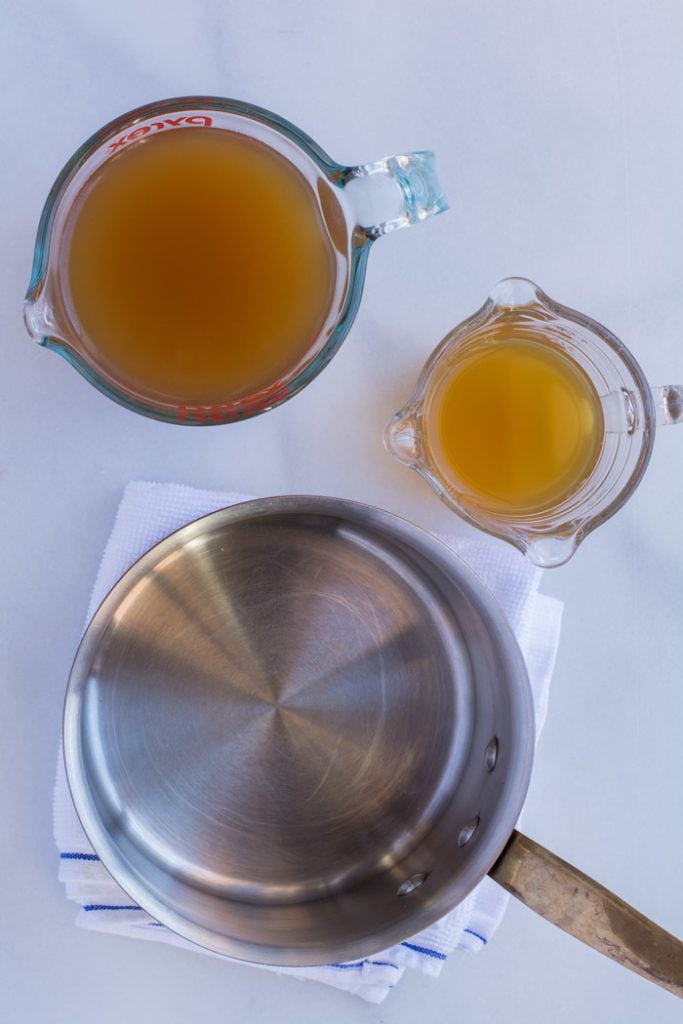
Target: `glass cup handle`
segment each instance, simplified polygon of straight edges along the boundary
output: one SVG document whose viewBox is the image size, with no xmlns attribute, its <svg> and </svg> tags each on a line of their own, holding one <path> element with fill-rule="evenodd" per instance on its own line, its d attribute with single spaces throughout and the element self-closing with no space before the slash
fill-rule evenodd
<svg viewBox="0 0 683 1024">
<path fill-rule="evenodd" d="M 427 151 L 419 151 L 404 155 L 388 157 L 374 162 L 349 168 L 345 172 L 343 185 L 350 200 L 359 225 L 371 240 L 395 230 L 416 224 L 448 209 L 449 205 L 436 176 L 434 153 Z"/>
<path fill-rule="evenodd" d="M 677 424 L 683 422 L 683 385 L 665 385 L 667 386 L 652 387 L 651 391 L 655 407 L 657 424 L 663 426 Z"/>
</svg>

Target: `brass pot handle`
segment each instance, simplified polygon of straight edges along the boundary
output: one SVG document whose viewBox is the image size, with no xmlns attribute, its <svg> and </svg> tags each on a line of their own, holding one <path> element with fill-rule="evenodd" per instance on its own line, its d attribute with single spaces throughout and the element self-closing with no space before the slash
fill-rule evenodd
<svg viewBox="0 0 683 1024">
<path fill-rule="evenodd" d="M 543 917 L 573 936 L 619 963 L 683 999 L 683 942 L 648 919 L 611 892 L 568 863 L 515 830 L 489 875 L 501 886 Z"/>
</svg>

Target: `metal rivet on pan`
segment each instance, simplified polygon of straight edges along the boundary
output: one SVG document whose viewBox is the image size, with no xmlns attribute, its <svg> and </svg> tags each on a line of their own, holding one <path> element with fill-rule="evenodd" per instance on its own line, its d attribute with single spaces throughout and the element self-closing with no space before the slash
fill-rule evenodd
<svg viewBox="0 0 683 1024">
<path fill-rule="evenodd" d="M 427 877 L 427 874 L 423 873 L 416 873 L 404 881 L 398 888 L 397 895 L 402 896 L 409 894 L 423 884 Z"/>
<path fill-rule="evenodd" d="M 463 847 L 470 841 L 476 831 L 480 821 L 480 817 L 476 816 L 461 829 L 458 838 L 458 846 Z"/>
<path fill-rule="evenodd" d="M 485 763 L 486 767 L 489 772 L 493 771 L 496 765 L 498 757 L 499 747 L 498 739 L 494 736 L 486 748 L 485 755 Z"/>
</svg>

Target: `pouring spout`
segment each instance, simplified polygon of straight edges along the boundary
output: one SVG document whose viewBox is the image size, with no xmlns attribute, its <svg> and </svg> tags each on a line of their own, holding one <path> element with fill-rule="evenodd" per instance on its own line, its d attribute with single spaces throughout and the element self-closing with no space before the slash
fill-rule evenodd
<svg viewBox="0 0 683 1024">
<path fill-rule="evenodd" d="M 39 297 L 36 301 L 25 300 L 23 308 L 23 317 L 26 328 L 32 339 L 43 345 L 50 339 L 58 336 L 58 329 L 53 308 L 43 299 Z"/>
<path fill-rule="evenodd" d="M 541 535 L 524 540 L 523 550 L 529 560 L 539 568 L 553 568 L 564 564 L 572 557 L 578 545 L 579 538 L 576 533 L 568 535 Z"/>
<path fill-rule="evenodd" d="M 413 410 L 402 410 L 393 417 L 386 426 L 384 434 L 384 443 L 386 450 L 392 454 L 395 458 L 406 466 L 413 467 L 419 462 L 416 416 Z"/>
</svg>

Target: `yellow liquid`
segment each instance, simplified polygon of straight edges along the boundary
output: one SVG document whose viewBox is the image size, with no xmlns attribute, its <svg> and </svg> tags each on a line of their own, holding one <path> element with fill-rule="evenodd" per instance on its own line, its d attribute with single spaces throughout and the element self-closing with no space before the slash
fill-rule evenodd
<svg viewBox="0 0 683 1024">
<path fill-rule="evenodd" d="M 444 484 L 464 499 L 497 513 L 525 513 L 553 508 L 575 493 L 594 468 L 600 456 L 603 437 L 603 416 L 599 397 L 589 378 L 577 363 L 552 344 L 503 332 L 456 364 L 437 382 L 427 400 L 425 434 L 428 454 Z"/>
<path fill-rule="evenodd" d="M 89 359 L 108 377 L 132 390 L 168 402 L 207 405 L 238 399 L 277 382 L 307 357 L 330 310 L 336 277 L 335 255 L 313 191 L 298 170 L 271 148 L 233 132 L 201 127 L 161 130 L 113 154 L 96 174 L 71 210 L 66 268 L 68 299 Z"/>
</svg>

